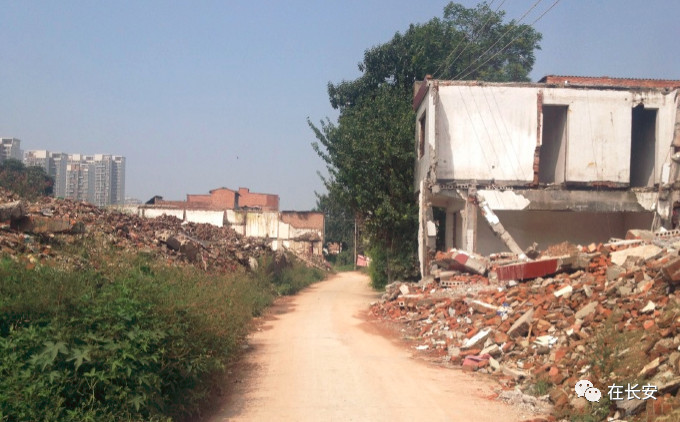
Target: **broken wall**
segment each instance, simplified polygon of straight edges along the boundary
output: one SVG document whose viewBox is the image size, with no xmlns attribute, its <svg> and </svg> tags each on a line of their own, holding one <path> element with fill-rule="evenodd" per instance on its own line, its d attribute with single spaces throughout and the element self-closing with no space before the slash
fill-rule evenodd
<svg viewBox="0 0 680 422">
<path fill-rule="evenodd" d="M 155 218 L 159 217 L 163 215 L 172 216 L 184 221 L 184 209 L 156 208 L 152 208 L 140 207 L 139 209 L 142 217 L 151 218 Z"/>
<path fill-rule="evenodd" d="M 138 210 L 138 215 L 149 218 L 159 217 L 163 215 L 173 216 L 179 219 L 194 223 L 207 223 L 218 227 L 229 226 L 237 233 L 250 237 L 269 239 L 273 250 L 283 247 L 301 255 L 315 255 L 319 256 L 323 254 L 324 224 L 324 214 L 315 212 L 304 212 L 286 211 L 280 213 L 276 211 L 244 210 L 210 210 L 189 208 L 185 209 L 142 206 Z"/>
<path fill-rule="evenodd" d="M 245 213 L 245 235 L 255 237 L 267 237 L 273 239 L 278 239 L 278 229 L 279 217 L 278 212 L 270 212 L 264 211 L 260 212 L 254 211 L 249 211 Z"/>
<path fill-rule="evenodd" d="M 556 88 L 533 84 L 518 85 L 502 84 L 475 85 L 466 83 L 451 84 L 431 82 L 432 86 L 417 110 L 416 149 L 421 141 L 420 136 L 425 136 L 425 153 L 416 162 L 416 180 L 426 177 L 434 159 L 436 164 L 436 179 L 444 181 L 471 181 L 526 185 L 533 182 L 536 147 L 542 144 L 543 124 L 552 124 L 552 119 L 544 119 L 542 108 L 559 106 L 567 109 L 565 134 L 566 145 L 558 158 L 551 165 L 564 167 L 563 176 L 556 177 L 556 182 L 587 183 L 603 182 L 626 185 L 630 182 L 631 166 L 631 133 L 633 109 L 641 104 L 648 110 L 657 110 L 656 141 L 652 155 L 655 159 L 654 168 L 654 179 L 657 184 L 672 141 L 678 103 L 677 90 L 629 89 L 631 90 Z"/>
<path fill-rule="evenodd" d="M 238 206 L 244 208 L 258 208 L 267 211 L 278 211 L 279 207 L 279 199 L 278 195 L 259 193 L 252 193 L 246 188 L 239 188 L 238 195 L 239 195 L 238 202 Z"/>
<path fill-rule="evenodd" d="M 567 240 L 571 243 L 585 245 L 611 238 L 624 238 L 627 231 L 631 229 L 647 228 L 651 226 L 654 213 L 648 212 L 627 212 L 605 213 L 557 211 L 495 211 L 506 229 L 522 249 L 526 249 L 536 242 L 539 249 L 544 249 L 551 245 Z M 507 247 L 503 241 L 496 236 L 487 224 L 479 224 L 477 235 L 477 252 L 483 255 L 501 252 L 507 252 Z M 456 218 L 456 245 L 462 245 L 460 222 L 463 218 Z M 477 221 L 484 221 L 480 213 Z"/>
<path fill-rule="evenodd" d="M 205 223 L 214 225 L 220 227 L 224 226 L 224 211 L 197 210 L 188 209 L 184 212 L 186 212 L 186 220 L 190 222 L 197 223 Z"/>
</svg>

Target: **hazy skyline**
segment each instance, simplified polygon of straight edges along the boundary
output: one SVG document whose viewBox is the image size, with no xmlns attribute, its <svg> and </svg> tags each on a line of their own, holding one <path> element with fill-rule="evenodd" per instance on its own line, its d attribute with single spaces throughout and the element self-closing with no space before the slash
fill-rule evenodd
<svg viewBox="0 0 680 422">
<path fill-rule="evenodd" d="M 314 190 L 323 191 L 317 172 L 325 168 L 310 146 L 315 139 L 305 119 L 317 122 L 327 116 L 334 120 L 338 114 L 329 106 L 326 84 L 360 76 L 357 66 L 367 48 L 389 41 L 396 32 L 404 32 L 410 23 L 421 23 L 441 14 L 448 1 L 299 1 L 277 2 L 200 1 L 194 2 L 133 1 L 100 2 L 82 1 L 1 1 L 5 26 L 0 42 L 1 65 L 0 70 L 0 136 L 20 138 L 24 149 L 46 149 L 51 151 L 118 154 L 127 158 L 126 194 L 144 201 L 157 194 L 169 199 L 183 199 L 187 193 L 203 193 L 218 187 L 248 187 L 251 191 L 279 194 L 282 209 L 311 209 L 315 204 Z M 562 0 L 534 26 L 544 35 L 531 77 L 534 82 L 546 74 L 680 79 L 680 58 L 674 46 L 680 32 L 675 21 L 680 11 L 680 2 L 672 0 L 643 1 L 623 0 Z M 493 1 L 493 9 L 502 3 L 508 20 L 520 18 L 537 1 L 533 0 Z M 522 22 L 533 23 L 555 0 L 542 0 Z M 477 1 L 461 1 L 467 8 L 476 5 Z"/>
</svg>

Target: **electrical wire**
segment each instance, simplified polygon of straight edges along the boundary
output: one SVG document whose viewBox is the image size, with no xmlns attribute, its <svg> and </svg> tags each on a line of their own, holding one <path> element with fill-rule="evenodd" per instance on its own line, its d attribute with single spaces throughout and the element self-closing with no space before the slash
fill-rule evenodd
<svg viewBox="0 0 680 422">
<path fill-rule="evenodd" d="M 481 33 L 492 18 L 494 14 L 491 14 L 482 26 L 473 31 L 474 38 L 464 44 L 461 43 L 457 44 L 455 49 L 447 56 L 443 62 L 439 67 L 433 74 L 436 80 L 437 76 L 441 76 L 441 72 L 447 67 L 455 63 L 458 59 L 472 43 L 477 41 Z M 463 48 L 449 64 L 449 60 L 453 55 L 461 44 L 464 46 Z M 502 7 L 506 0 L 502 0 L 498 7 L 494 11 L 496 14 L 501 7 Z M 488 5 L 490 9 L 495 1 L 494 0 Z"/>
<path fill-rule="evenodd" d="M 465 68 L 456 75 L 453 79 L 455 80 L 460 79 L 464 79 L 460 75 L 464 73 L 477 62 L 485 55 L 490 52 L 493 48 L 515 28 L 511 27 L 504 33 L 486 50 L 482 53 Z M 528 14 L 540 4 L 544 0 L 538 0 L 517 20 L 517 24 L 521 23 Z M 470 72 L 465 75 L 467 76 Z M 496 55 L 499 53 L 497 51 Z M 485 61 L 482 65 L 486 63 Z"/>
<path fill-rule="evenodd" d="M 453 79 L 463 79 L 470 75 L 478 70 L 492 59 L 505 50 L 505 49 L 522 36 L 530 29 L 562 0 L 556 0 L 551 6 L 529 25 L 517 36 L 515 37 L 503 47 L 490 57 L 480 64 L 477 67 L 461 76 L 460 77 L 461 73 L 466 71 L 470 67 L 485 54 L 493 48 L 505 35 L 505 34 L 485 52 L 481 55 L 457 76 Z M 543 0 L 538 0 L 537 4 L 538 3 Z M 505 33 L 507 34 L 510 30 Z M 532 8 L 536 6 L 532 6 Z"/>
</svg>

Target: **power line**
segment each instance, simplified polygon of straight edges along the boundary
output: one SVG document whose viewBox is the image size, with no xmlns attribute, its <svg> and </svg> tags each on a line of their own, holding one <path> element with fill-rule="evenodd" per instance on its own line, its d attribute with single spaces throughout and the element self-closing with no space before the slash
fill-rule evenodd
<svg viewBox="0 0 680 422">
<path fill-rule="evenodd" d="M 508 149 L 514 154 L 515 161 L 509 160 L 511 161 L 512 169 L 517 181 L 522 180 L 522 164 L 514 145 L 513 139 L 508 129 L 497 101 L 493 90 L 491 90 L 491 95 L 495 103 L 497 112 L 507 136 L 507 142 L 501 142 L 502 145 L 507 154 Z M 496 118 L 491 104 L 490 103 L 486 94 L 486 90 L 482 89 L 482 94 L 486 102 L 494 124 L 499 135 L 502 139 L 502 134 Z"/>
<path fill-rule="evenodd" d="M 473 39 L 464 44 L 463 48 L 453 60 L 449 64 L 449 59 L 451 58 L 458 48 L 462 43 L 459 43 L 453 51 L 447 56 L 443 62 L 439 67 L 433 74 L 436 79 L 442 70 L 443 71 L 446 67 L 455 63 L 457 59 L 461 56 L 470 45 L 479 38 L 481 32 L 491 20 L 494 14 L 491 14 L 481 27 L 477 28 L 477 30 L 473 31 L 473 34 L 476 35 Z M 501 2 L 494 12 L 495 14 L 502 7 L 506 0 L 502 0 Z M 495 1 L 494 0 L 487 6 L 491 7 Z"/>
<path fill-rule="evenodd" d="M 504 38 L 515 28 L 511 27 L 492 44 L 487 50 L 482 53 L 464 69 L 460 72 L 453 78 L 454 80 L 459 79 L 463 79 L 459 77 L 459 76 L 470 68 L 486 54 L 489 52 Z M 518 24 L 521 23 L 524 18 L 535 8 L 544 0 L 537 0 L 519 19 L 517 22 Z"/>
<path fill-rule="evenodd" d="M 515 37 L 508 43 L 502 48 L 474 69 L 468 72 L 459 78 L 457 77 L 453 79 L 463 79 L 478 70 L 492 59 L 505 50 L 509 46 L 519 38 L 524 35 L 527 31 L 533 27 L 533 25 L 546 15 L 549 11 L 553 9 L 561 0 L 556 0 L 551 6 L 529 25 L 517 36 Z M 500 41 L 504 37 L 502 37 L 496 42 Z M 485 51 L 482 55 L 487 53 Z"/>
<path fill-rule="evenodd" d="M 484 150 L 482 143 L 475 127 L 473 119 L 464 97 L 461 88 L 461 86 L 457 86 L 459 94 L 461 98 L 461 102 L 463 103 L 463 107 L 468 115 L 468 119 L 471 123 L 471 127 L 480 150 L 488 169 L 490 176 L 493 172 L 493 166 L 489 162 L 486 152 Z"/>
</svg>

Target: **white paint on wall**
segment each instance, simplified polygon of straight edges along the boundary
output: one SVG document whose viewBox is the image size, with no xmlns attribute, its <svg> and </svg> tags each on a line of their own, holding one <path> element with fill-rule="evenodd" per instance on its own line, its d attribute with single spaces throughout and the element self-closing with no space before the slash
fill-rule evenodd
<svg viewBox="0 0 680 422">
<path fill-rule="evenodd" d="M 529 183 L 533 181 L 535 151 L 543 133 L 539 131 L 539 93 L 544 106 L 554 105 L 567 106 L 566 157 L 565 181 L 580 183 L 605 182 L 628 184 L 630 179 L 632 109 L 641 103 L 646 108 L 657 110 L 656 155 L 654 177 L 658 184 L 663 164 L 668 161 L 668 153 L 673 137 L 678 104 L 677 91 L 648 90 L 549 88 L 542 85 L 525 85 L 489 84 L 479 85 L 443 83 L 438 85 L 437 90 L 431 89 L 417 110 L 417 117 L 426 112 L 426 152 L 416 163 L 416 180 L 421 180 L 427 176 L 433 156 L 436 160 L 436 179 L 441 180 L 492 180 L 496 182 L 512 182 Z M 419 133 L 416 133 L 416 149 Z"/>
<path fill-rule="evenodd" d="M 536 135 L 537 119 L 537 89 L 524 87 L 455 85 L 439 87 L 439 102 L 435 104 L 437 131 L 439 138 L 436 143 L 437 147 L 437 178 L 442 179 L 518 181 L 529 183 L 533 178 L 533 160 L 537 139 Z"/>
<path fill-rule="evenodd" d="M 155 218 L 159 217 L 163 215 L 173 216 L 183 221 L 184 215 L 184 210 L 178 209 L 171 209 L 149 208 L 143 209 L 144 217 L 149 218 Z"/>
<path fill-rule="evenodd" d="M 528 207 L 531 201 L 522 195 L 518 194 L 511 190 L 481 190 L 477 192 L 485 201 L 492 210 L 522 210 Z"/>
<path fill-rule="evenodd" d="M 205 223 L 214 225 L 222 228 L 224 221 L 224 211 L 197 210 L 186 210 L 186 221 L 196 223 Z"/>
<path fill-rule="evenodd" d="M 638 202 L 645 210 L 652 211 L 655 209 L 657 201 L 658 196 L 658 192 L 635 192 L 636 198 Z"/>
<path fill-rule="evenodd" d="M 279 216 L 278 212 L 248 212 L 245 216 L 246 222 L 245 235 L 252 237 L 259 237 L 263 238 L 267 237 L 273 239 L 278 238 L 278 226 Z"/>
</svg>

